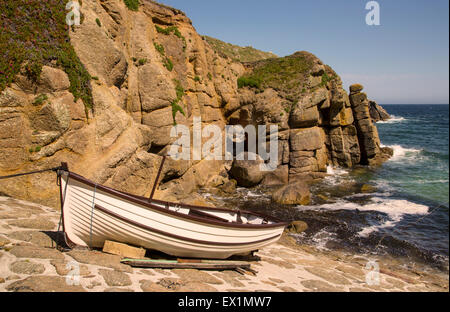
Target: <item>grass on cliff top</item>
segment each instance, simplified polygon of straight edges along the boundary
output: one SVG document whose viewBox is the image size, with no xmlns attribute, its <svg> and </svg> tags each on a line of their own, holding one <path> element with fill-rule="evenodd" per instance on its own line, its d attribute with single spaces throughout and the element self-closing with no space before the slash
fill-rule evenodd
<svg viewBox="0 0 450 312">
<path fill-rule="evenodd" d="M 69 32 L 69 26 L 65 23 L 67 11 L 65 10 L 66 0 L 1 0 L 0 5 L 0 89 L 1 92 L 14 81 L 16 76 L 23 69 L 28 78 L 34 81 L 39 79 L 43 65 L 50 65 L 53 61 L 68 74 L 70 82 L 70 91 L 74 96 L 76 101 L 81 98 L 87 108 L 91 108 L 93 102 L 90 83 L 91 78 L 79 59 L 70 43 Z"/>
<path fill-rule="evenodd" d="M 246 47 L 243 47 L 224 42 L 220 40 L 207 36 L 202 36 L 212 48 L 221 55 L 230 58 L 234 61 L 241 62 L 253 62 L 271 58 L 277 58 L 278 56 L 270 52 L 266 52 L 258 50 L 250 46 Z"/>
<path fill-rule="evenodd" d="M 255 64 L 252 72 L 239 78 L 238 81 L 238 88 L 246 87 L 246 86 L 259 89 L 271 88 L 282 91 L 289 91 L 297 89 L 301 89 L 302 84 L 304 83 L 313 64 L 307 56 L 300 54 L 290 56 L 262 61 Z"/>
</svg>

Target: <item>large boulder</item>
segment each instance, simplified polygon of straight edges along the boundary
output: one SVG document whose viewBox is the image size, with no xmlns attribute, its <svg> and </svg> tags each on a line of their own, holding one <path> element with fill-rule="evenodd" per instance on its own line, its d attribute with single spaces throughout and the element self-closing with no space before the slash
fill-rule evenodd
<svg viewBox="0 0 450 312">
<path fill-rule="evenodd" d="M 304 232 L 308 229 L 308 225 L 306 222 L 302 221 L 293 221 L 291 223 L 287 229 L 288 232 L 295 234 L 299 234 Z"/>
<path fill-rule="evenodd" d="M 279 189 L 272 194 L 272 201 L 279 204 L 286 205 L 309 205 L 311 196 L 309 188 L 307 184 L 298 180 L 297 182 L 284 186 Z"/>
<path fill-rule="evenodd" d="M 44 103 L 42 107 L 38 110 L 36 114 L 32 114 L 31 121 L 31 125 L 34 130 L 41 131 L 39 130 L 48 131 L 55 131 L 61 133 L 65 132 L 69 128 L 71 120 L 70 111 L 70 107 L 73 103 L 73 96 L 70 92 L 65 92 L 61 97 L 50 99 Z"/>
<path fill-rule="evenodd" d="M 253 187 L 261 183 L 266 173 L 267 172 L 261 171 L 261 166 L 264 162 L 261 157 L 252 153 L 244 153 L 244 160 L 235 160 L 232 165 L 231 171 L 230 172 L 232 176 L 237 182 L 239 186 L 246 187 Z M 250 159 L 257 159 L 255 160 L 248 160 Z"/>
<path fill-rule="evenodd" d="M 59 69 L 47 66 L 43 66 L 39 81 L 38 82 L 38 93 L 52 92 L 59 91 L 68 90 L 70 86 L 70 82 L 67 74 L 63 71 Z"/>
</svg>

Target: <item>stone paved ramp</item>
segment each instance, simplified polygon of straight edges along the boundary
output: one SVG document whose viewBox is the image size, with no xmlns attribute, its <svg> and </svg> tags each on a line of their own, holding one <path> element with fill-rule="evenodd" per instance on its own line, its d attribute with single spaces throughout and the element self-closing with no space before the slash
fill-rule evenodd
<svg viewBox="0 0 450 312">
<path fill-rule="evenodd" d="M 252 268 L 258 271 L 257 276 L 242 275 L 234 271 L 218 271 L 139 269 L 129 267 L 120 263 L 121 257 L 102 253 L 98 251 L 76 250 L 61 252 L 56 249 L 54 241 L 59 220 L 59 213 L 51 208 L 0 196 L 0 291 L 70 292 L 79 291 L 104 292 L 211 292 L 222 291 L 231 292 L 258 291 L 281 292 L 328 292 L 407 291 L 448 291 L 448 275 L 425 268 L 405 268 L 400 261 L 380 259 L 380 284 L 371 286 L 366 283 L 366 276 L 368 272 L 365 268 L 368 260 L 362 257 L 334 252 L 319 251 L 307 246 L 297 246 L 289 236 L 285 235 L 279 243 L 272 245 L 257 253 L 261 260 L 252 264 Z M 70 276 L 76 276 L 80 283 L 71 283 Z M 75 263 L 78 271 L 73 271 Z"/>
</svg>

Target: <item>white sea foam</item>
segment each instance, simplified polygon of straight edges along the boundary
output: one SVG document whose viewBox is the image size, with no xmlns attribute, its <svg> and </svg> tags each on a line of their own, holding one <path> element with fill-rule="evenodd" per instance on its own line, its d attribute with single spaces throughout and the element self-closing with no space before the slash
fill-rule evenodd
<svg viewBox="0 0 450 312">
<path fill-rule="evenodd" d="M 447 180 L 416 180 L 412 181 L 412 183 L 417 184 L 440 184 L 449 183 L 449 182 L 448 178 Z"/>
<path fill-rule="evenodd" d="M 317 249 L 322 250 L 329 250 L 326 246 L 329 241 L 333 241 L 337 236 L 337 234 L 330 231 L 326 228 L 324 228 L 314 234 L 308 240 L 313 243 L 313 244 Z M 292 236 L 302 239 L 306 237 L 306 236 L 305 232 L 299 234 L 295 234 Z"/>
<path fill-rule="evenodd" d="M 407 214 L 411 214 L 424 215 L 428 213 L 428 207 L 423 205 L 413 203 L 407 200 L 394 199 L 379 197 L 372 197 L 370 203 L 362 205 L 357 203 L 350 202 L 343 200 L 330 204 L 326 204 L 318 206 L 309 206 L 308 208 L 318 209 L 335 210 L 354 210 L 358 209 L 360 211 L 376 211 L 380 212 L 385 213 L 391 217 Z"/>
<path fill-rule="evenodd" d="M 392 115 L 391 114 L 391 118 L 389 120 L 385 121 L 380 121 L 376 123 L 379 124 L 389 124 L 400 123 L 408 120 L 403 117 Z"/>
<path fill-rule="evenodd" d="M 256 193 L 252 192 L 253 191 L 248 191 L 246 195 L 246 196 L 251 197 L 261 197 L 265 195 L 258 193 L 260 194 Z"/>
<path fill-rule="evenodd" d="M 410 148 L 406 148 L 399 145 L 394 145 L 388 146 L 382 145 L 382 147 L 389 147 L 393 149 L 394 150 L 394 154 L 390 161 L 402 161 L 406 160 L 415 161 L 420 159 L 420 153 L 423 151 L 419 149 Z"/>
<path fill-rule="evenodd" d="M 397 223 L 401 221 L 401 218 L 400 218 L 396 220 L 389 220 L 384 223 L 380 225 L 375 225 L 367 227 L 362 230 L 357 234 L 362 237 L 367 237 L 372 233 L 380 230 L 381 229 L 394 227 Z"/>
<path fill-rule="evenodd" d="M 418 204 L 405 200 L 385 198 L 383 197 L 373 197 L 369 203 L 362 205 L 357 203 L 341 200 L 332 204 L 326 204 L 318 206 L 301 207 L 298 209 L 307 210 L 348 210 L 371 211 L 379 212 L 387 214 L 390 219 L 379 225 L 372 225 L 365 228 L 359 232 L 359 235 L 364 237 L 375 231 L 384 228 L 394 227 L 397 223 L 401 221 L 405 215 L 411 215 L 424 216 L 428 214 L 429 208 L 428 206 Z"/>
<path fill-rule="evenodd" d="M 349 172 L 346 170 L 342 168 L 330 166 L 328 166 L 327 169 L 327 175 L 324 180 L 324 182 L 330 185 L 337 185 L 341 183 L 343 179 L 348 179 Z"/>
<path fill-rule="evenodd" d="M 338 167 L 334 167 L 330 165 L 328 166 L 327 167 L 327 174 L 332 175 L 337 175 L 341 176 L 348 175 L 348 171 L 347 171 L 344 169 Z"/>
</svg>

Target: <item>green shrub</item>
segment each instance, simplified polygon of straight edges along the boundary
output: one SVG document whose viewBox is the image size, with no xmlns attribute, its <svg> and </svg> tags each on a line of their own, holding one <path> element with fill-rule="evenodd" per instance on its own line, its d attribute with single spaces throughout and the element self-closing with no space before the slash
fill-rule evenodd
<svg viewBox="0 0 450 312">
<path fill-rule="evenodd" d="M 42 148 L 41 146 L 38 146 L 34 147 L 30 147 L 29 150 L 30 153 L 39 152 L 40 152 Z"/>
<path fill-rule="evenodd" d="M 194 81 L 196 82 L 200 82 L 201 80 L 199 76 L 195 76 Z"/>
<path fill-rule="evenodd" d="M 36 97 L 33 103 L 35 105 L 41 105 L 46 101 L 48 100 L 48 96 L 45 94 L 40 94 L 40 95 Z"/>
<path fill-rule="evenodd" d="M 173 119 L 174 125 L 176 125 L 176 116 L 177 112 L 179 112 L 184 116 L 186 116 L 184 111 L 182 107 L 179 104 L 179 103 L 184 95 L 185 91 L 181 84 L 179 80 L 173 79 L 175 80 L 173 80 L 176 86 L 175 89 L 177 97 L 176 99 L 171 102 Z"/>
<path fill-rule="evenodd" d="M 102 25 L 99 19 L 100 18 L 96 18 L 96 22 L 99 27 L 103 26 Z"/>
<path fill-rule="evenodd" d="M 141 59 L 139 59 L 138 64 L 140 66 L 142 66 L 146 64 L 147 63 L 147 59 L 145 58 Z"/>
<path fill-rule="evenodd" d="M 239 88 L 247 87 L 260 89 L 261 87 L 261 81 L 258 79 L 254 77 L 241 77 L 237 79 L 238 87 Z"/>
<path fill-rule="evenodd" d="M 163 56 L 165 56 L 165 51 L 164 46 L 159 44 L 155 42 L 154 43 L 155 49 Z"/>
<path fill-rule="evenodd" d="M 329 75 L 325 72 L 323 76 L 322 77 L 322 81 L 320 85 L 322 87 L 326 86 L 328 83 L 329 82 L 333 80 L 335 78 L 333 77 L 327 76 Z"/>
<path fill-rule="evenodd" d="M 75 103 L 78 99 L 82 99 L 86 109 L 91 109 L 93 106 L 93 100 L 90 83 L 91 77 L 79 59 L 70 43 L 67 42 L 63 44 L 64 48 L 58 53 L 58 57 L 57 62 L 58 66 L 61 66 L 68 75 L 71 84 L 69 90 L 74 96 Z"/>
<path fill-rule="evenodd" d="M 172 71 L 174 67 L 173 63 L 169 58 L 165 58 L 164 62 L 163 63 L 164 67 L 166 67 L 170 72 Z"/>
<path fill-rule="evenodd" d="M 133 11 L 138 11 L 139 9 L 139 0 L 123 0 L 125 4 L 128 8 L 129 9 Z"/>
<path fill-rule="evenodd" d="M 157 32 L 165 35 L 169 35 L 172 33 L 183 41 L 183 51 L 185 51 L 187 45 L 185 37 L 184 37 L 176 26 L 170 26 L 166 28 L 163 28 L 157 25 L 155 25 Z"/>
<path fill-rule="evenodd" d="M 25 65 L 24 70 L 25 68 L 25 74 L 27 77 L 29 79 L 34 82 L 36 82 L 39 80 L 42 70 L 42 65 L 43 67 L 42 61 L 38 59 L 35 59 L 30 61 Z"/>
<path fill-rule="evenodd" d="M 209 72 L 207 75 L 208 79 L 211 81 L 212 81 L 212 77 L 213 78 L 211 73 Z"/>
</svg>

